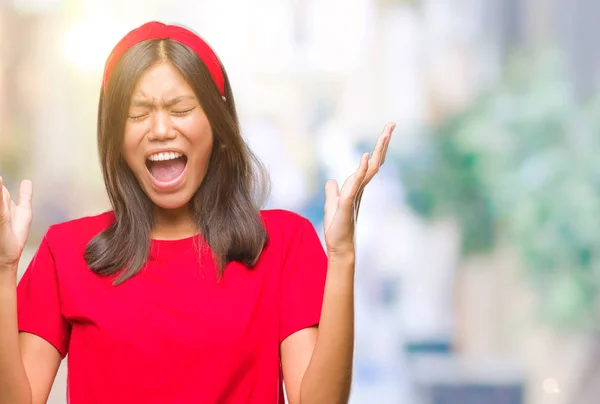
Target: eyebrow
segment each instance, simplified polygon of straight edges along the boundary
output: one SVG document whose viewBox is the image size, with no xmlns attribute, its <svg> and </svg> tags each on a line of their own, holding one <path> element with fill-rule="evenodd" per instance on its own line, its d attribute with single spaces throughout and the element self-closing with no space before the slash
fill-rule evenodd
<svg viewBox="0 0 600 404">
<path fill-rule="evenodd" d="M 162 105 L 168 107 L 173 106 L 183 101 L 190 100 L 194 100 L 197 98 L 192 95 L 184 95 L 182 96 L 178 96 L 165 101 Z M 143 98 L 134 98 L 131 102 L 131 107 L 151 107 L 155 105 L 151 100 Z"/>
</svg>

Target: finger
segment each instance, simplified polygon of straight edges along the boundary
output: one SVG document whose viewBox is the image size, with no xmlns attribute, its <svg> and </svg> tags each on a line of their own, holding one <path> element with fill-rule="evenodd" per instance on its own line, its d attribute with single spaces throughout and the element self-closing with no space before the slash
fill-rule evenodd
<svg viewBox="0 0 600 404">
<path fill-rule="evenodd" d="M 386 125 L 382 133 L 379 138 L 373 153 L 372 161 L 376 159 L 380 166 L 384 162 L 387 149 L 392 133 L 395 128 L 395 123 L 391 122 Z"/>
<path fill-rule="evenodd" d="M 361 158 L 359 166 L 356 172 L 347 179 L 344 183 L 340 192 L 339 202 L 343 202 L 345 204 L 353 204 L 363 182 L 367 174 L 369 154 L 368 153 L 364 153 Z"/>
<path fill-rule="evenodd" d="M 3 214 L 5 209 L 4 196 L 4 191 L 3 180 L 1 176 L 0 177 L 0 191 L 2 194 L 0 200 L 0 215 L 2 215 Z"/>
<path fill-rule="evenodd" d="M 31 208 L 31 202 L 32 198 L 33 188 L 32 182 L 28 180 L 21 181 L 19 192 L 18 205 L 25 208 Z"/>
<path fill-rule="evenodd" d="M 392 122 L 391 127 L 389 130 L 389 134 L 385 143 L 381 163 L 382 166 L 385 162 L 386 158 L 389 144 L 390 144 L 391 138 L 394 130 L 396 126 L 394 122 L 393 124 Z"/>
<path fill-rule="evenodd" d="M 389 124 L 378 138 L 373 152 L 370 160 L 369 161 L 369 169 L 372 169 L 373 167 L 377 168 L 380 164 L 385 147 L 387 141 L 390 135 L 388 131 Z"/>
<path fill-rule="evenodd" d="M 385 159 L 386 147 L 389 142 L 390 137 L 395 125 L 394 123 L 387 124 L 382 133 L 379 137 L 376 143 L 371 159 L 369 159 L 368 170 L 366 177 L 365 185 L 371 180 L 378 171 Z"/>
<path fill-rule="evenodd" d="M 4 185 L 3 182 L 2 178 L 0 176 L 0 191 L 2 194 L 0 200 L 0 219 L 8 217 L 10 212 L 10 199 L 8 191 Z"/>
<path fill-rule="evenodd" d="M 325 184 L 325 194 L 324 217 L 324 223 L 325 229 L 327 229 L 332 220 L 336 210 L 338 202 L 339 196 L 339 190 L 337 181 L 333 180 L 328 180 Z"/>
<path fill-rule="evenodd" d="M 358 217 L 359 211 L 360 211 L 360 207 L 362 199 L 363 191 L 364 191 L 364 187 L 361 187 L 356 199 L 355 210 L 355 221 Z"/>
</svg>

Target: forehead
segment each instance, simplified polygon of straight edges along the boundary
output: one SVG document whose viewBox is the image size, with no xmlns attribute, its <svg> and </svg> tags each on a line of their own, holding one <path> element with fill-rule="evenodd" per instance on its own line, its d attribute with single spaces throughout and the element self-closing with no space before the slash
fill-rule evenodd
<svg viewBox="0 0 600 404">
<path fill-rule="evenodd" d="M 143 73 L 137 82 L 132 95 L 135 98 L 168 98 L 186 95 L 193 96 L 194 92 L 192 88 L 177 69 L 172 64 L 165 62 L 161 62 L 150 67 Z"/>
</svg>

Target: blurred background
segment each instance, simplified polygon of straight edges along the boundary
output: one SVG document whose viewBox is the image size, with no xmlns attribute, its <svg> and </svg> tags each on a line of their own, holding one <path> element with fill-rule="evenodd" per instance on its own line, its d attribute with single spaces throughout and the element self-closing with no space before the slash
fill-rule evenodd
<svg viewBox="0 0 600 404">
<path fill-rule="evenodd" d="M 228 70 L 238 105 L 244 136 L 271 171 L 274 190 L 268 206 L 293 210 L 306 216 L 321 230 L 324 181 L 329 178 L 343 179 L 355 169 L 361 152 L 370 151 L 386 121 L 398 124 L 385 166 L 364 196 L 358 230 L 356 369 L 352 403 L 470 404 L 590 404 L 600 402 L 600 231 L 594 220 L 600 216 L 600 99 L 598 84 L 600 47 L 593 45 L 600 34 L 598 0 L 199 0 L 1 0 L 0 7 L 0 172 L 13 193 L 23 177 L 35 182 L 34 221 L 24 268 L 50 224 L 110 209 L 101 178 L 96 149 L 96 113 L 104 60 L 117 40 L 135 26 L 152 19 L 183 24 L 197 31 L 214 47 Z M 61 369 L 49 403 L 65 403 L 65 368 Z"/>
</svg>

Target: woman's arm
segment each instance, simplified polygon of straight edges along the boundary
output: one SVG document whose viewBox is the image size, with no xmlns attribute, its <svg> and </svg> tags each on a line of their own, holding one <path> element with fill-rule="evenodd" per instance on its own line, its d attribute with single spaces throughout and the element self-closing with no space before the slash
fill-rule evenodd
<svg viewBox="0 0 600 404">
<path fill-rule="evenodd" d="M 0 268 L 0 403 L 4 404 L 13 403 L 17 404 L 22 403 L 32 403 L 31 391 L 20 352 L 19 333 L 18 334 L 16 303 L 16 268 Z"/>
<path fill-rule="evenodd" d="M 32 185 L 30 181 L 23 181 L 19 191 L 18 204 L 13 201 L 0 176 L 0 404 L 41 404 L 46 402 L 61 359 L 59 352 L 49 343 L 39 337 L 29 334 L 19 334 L 17 315 L 17 290 L 16 285 L 18 264 L 28 236 L 31 220 Z"/>
<path fill-rule="evenodd" d="M 344 256 L 330 256 L 321 317 L 319 327 L 308 328 L 297 332 L 285 339 L 281 345 L 282 367 L 289 404 L 308 403 L 346 403 L 349 397 L 352 375 L 354 336 L 354 254 L 349 254 Z"/>
<path fill-rule="evenodd" d="M 0 404 L 41 404 L 46 402 L 61 361 L 61 357 L 59 353 L 50 343 L 35 335 L 24 333 L 19 334 L 17 325 L 16 268 L 0 268 Z"/>
<path fill-rule="evenodd" d="M 346 403 L 349 398 L 352 376 L 354 337 L 354 323 L 355 225 L 364 188 L 378 171 L 384 161 L 394 125 L 390 123 L 385 128 L 378 140 L 371 158 L 366 154 L 362 156 L 359 167 L 355 173 L 347 179 L 339 192 L 336 181 L 328 181 L 325 188 L 326 195 L 324 225 L 328 256 L 328 267 L 319 326 L 299 331 L 286 338 L 281 345 L 282 366 L 289 404 L 332 403 Z"/>
</svg>

